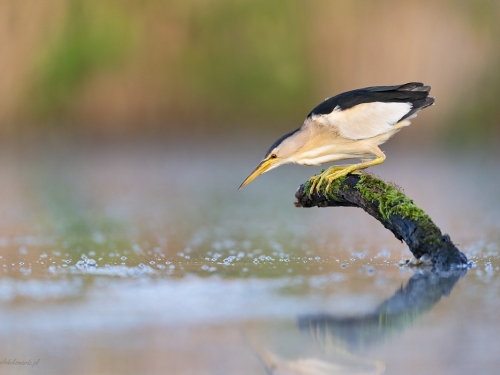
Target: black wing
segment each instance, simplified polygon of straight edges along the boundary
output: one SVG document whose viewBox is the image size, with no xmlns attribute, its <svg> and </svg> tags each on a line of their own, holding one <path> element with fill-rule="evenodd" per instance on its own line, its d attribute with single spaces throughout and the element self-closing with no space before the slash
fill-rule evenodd
<svg viewBox="0 0 500 375">
<path fill-rule="evenodd" d="M 424 108 L 434 103 L 434 98 L 428 97 L 431 87 L 418 82 L 412 82 L 401 85 L 369 87 L 350 91 L 337 95 L 326 100 L 317 106 L 309 113 L 307 117 L 317 116 L 330 114 L 334 110 L 345 110 L 360 104 L 376 102 L 395 103 L 411 103 L 411 110 L 398 120 L 400 121 L 409 117 L 419 110 Z"/>
</svg>

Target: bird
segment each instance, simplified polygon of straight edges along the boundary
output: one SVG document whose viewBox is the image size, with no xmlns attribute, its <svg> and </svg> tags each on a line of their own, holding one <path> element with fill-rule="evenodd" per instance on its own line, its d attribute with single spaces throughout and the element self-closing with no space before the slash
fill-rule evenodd
<svg viewBox="0 0 500 375">
<path fill-rule="evenodd" d="M 329 98 L 318 105 L 309 113 L 300 127 L 276 140 L 268 150 L 261 161 L 239 187 L 239 191 L 260 175 L 284 164 L 292 163 L 309 166 L 315 166 L 347 159 L 361 159 L 361 162 L 347 165 L 334 165 L 311 179 L 310 195 L 327 181 L 326 191 L 335 179 L 383 163 L 386 157 L 379 147 L 404 127 L 410 125 L 410 120 L 416 117 L 419 111 L 434 104 L 435 99 L 429 96 L 431 87 L 419 82 L 411 82 L 402 85 L 368 87 L 345 92 Z"/>
</svg>

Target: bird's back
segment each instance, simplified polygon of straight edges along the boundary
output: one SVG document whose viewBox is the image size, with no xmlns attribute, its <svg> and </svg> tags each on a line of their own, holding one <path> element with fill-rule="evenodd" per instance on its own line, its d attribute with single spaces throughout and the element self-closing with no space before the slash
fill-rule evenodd
<svg viewBox="0 0 500 375">
<path fill-rule="evenodd" d="M 434 103 L 434 98 L 428 96 L 431 88 L 420 83 L 413 82 L 401 85 L 369 87 L 346 92 L 327 99 L 312 110 L 306 118 L 305 127 L 309 123 L 335 127 L 340 135 L 348 139 L 357 140 L 370 138 L 391 132 L 403 126 L 409 125 L 409 120 L 415 116 L 418 111 Z"/>
<path fill-rule="evenodd" d="M 408 117 L 417 111 L 426 107 L 434 103 L 434 98 L 428 96 L 432 87 L 416 82 L 406 83 L 406 84 L 390 86 L 377 86 L 358 89 L 342 93 L 327 99 L 314 108 L 308 115 L 309 116 L 330 114 L 335 109 L 343 111 L 360 104 L 377 102 L 392 103 L 412 103 L 412 113 L 404 116 Z"/>
</svg>

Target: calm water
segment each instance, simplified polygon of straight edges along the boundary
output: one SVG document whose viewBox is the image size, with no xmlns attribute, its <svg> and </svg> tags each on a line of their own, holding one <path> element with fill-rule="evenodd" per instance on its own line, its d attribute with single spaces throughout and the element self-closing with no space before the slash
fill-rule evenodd
<svg viewBox="0 0 500 375">
<path fill-rule="evenodd" d="M 262 176 L 240 192 L 236 189 L 260 159 L 260 151 L 251 151 L 252 145 L 211 147 L 164 145 L 78 147 L 59 152 L 55 146 L 24 152 L 2 151 L 0 169 L 0 374 L 472 374 L 497 374 L 500 367 L 500 172 L 492 159 L 460 158 L 429 153 L 423 156 L 392 151 L 384 165 L 372 170 L 385 179 L 395 181 L 446 232 L 475 265 L 465 274 L 442 277 L 398 266 L 399 261 L 412 257 L 406 246 L 365 213 L 352 208 L 300 209 L 293 206 L 295 189 L 319 168 L 286 166 Z M 14 360 L 37 364 L 13 365 Z"/>
</svg>

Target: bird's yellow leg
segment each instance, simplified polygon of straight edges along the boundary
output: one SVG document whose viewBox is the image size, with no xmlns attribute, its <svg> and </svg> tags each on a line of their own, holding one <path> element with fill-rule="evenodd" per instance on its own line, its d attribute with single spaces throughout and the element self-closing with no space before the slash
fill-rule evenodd
<svg viewBox="0 0 500 375">
<path fill-rule="evenodd" d="M 328 190 L 332 182 L 336 179 L 340 177 L 344 176 L 357 170 L 362 170 L 375 165 L 381 164 L 386 158 L 384 154 L 377 148 L 377 158 L 371 160 L 356 164 L 346 166 L 342 169 L 328 175 L 323 178 L 329 182 L 325 190 Z"/>
</svg>

